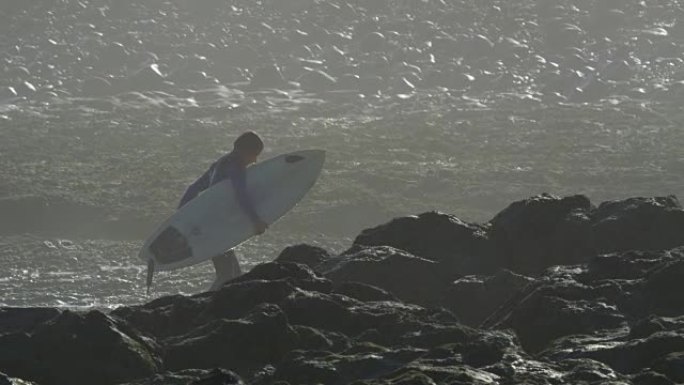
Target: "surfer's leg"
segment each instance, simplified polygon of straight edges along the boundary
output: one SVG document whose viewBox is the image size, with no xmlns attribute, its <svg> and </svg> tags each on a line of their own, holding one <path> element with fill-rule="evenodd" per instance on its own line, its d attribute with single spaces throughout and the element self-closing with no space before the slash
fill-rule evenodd
<svg viewBox="0 0 684 385">
<path fill-rule="evenodd" d="M 237 257 L 232 249 L 222 254 L 217 256 L 212 259 L 216 273 L 216 278 L 210 290 L 216 290 L 228 281 L 241 275 L 242 273 Z"/>
<path fill-rule="evenodd" d="M 232 249 L 228 251 L 224 254 L 224 255 L 231 260 L 232 268 L 235 277 L 242 275 L 242 271 L 240 266 L 239 261 L 233 249 Z"/>
</svg>

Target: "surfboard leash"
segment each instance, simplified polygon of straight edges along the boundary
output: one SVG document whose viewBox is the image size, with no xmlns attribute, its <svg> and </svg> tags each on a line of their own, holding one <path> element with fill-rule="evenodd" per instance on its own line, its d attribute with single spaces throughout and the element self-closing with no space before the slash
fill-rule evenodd
<svg viewBox="0 0 684 385">
<path fill-rule="evenodd" d="M 147 278 L 146 282 L 147 294 L 149 296 L 154 274 L 155 268 L 155 266 L 154 259 L 149 258 L 147 265 Z"/>
</svg>

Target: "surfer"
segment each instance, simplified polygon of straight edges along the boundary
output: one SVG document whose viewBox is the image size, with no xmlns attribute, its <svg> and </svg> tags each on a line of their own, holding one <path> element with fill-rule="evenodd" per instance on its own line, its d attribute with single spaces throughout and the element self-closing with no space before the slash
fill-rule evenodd
<svg viewBox="0 0 684 385">
<path fill-rule="evenodd" d="M 223 180 L 230 179 L 240 206 L 252 221 L 256 234 L 262 234 L 269 225 L 261 219 L 255 209 L 251 199 L 246 190 L 246 167 L 256 162 L 257 158 L 263 150 L 264 146 L 263 141 L 256 133 L 249 131 L 240 135 L 234 142 L 232 151 L 216 160 L 200 177 L 187 187 L 180 201 L 178 209 L 196 197 L 203 191 Z M 240 266 L 233 249 L 211 259 L 216 272 L 216 278 L 210 290 L 215 290 L 229 280 L 242 274 Z"/>
</svg>

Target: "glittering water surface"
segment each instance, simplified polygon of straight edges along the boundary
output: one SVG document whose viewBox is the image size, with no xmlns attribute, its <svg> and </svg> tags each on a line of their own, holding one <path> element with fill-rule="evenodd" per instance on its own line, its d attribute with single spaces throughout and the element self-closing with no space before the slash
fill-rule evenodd
<svg viewBox="0 0 684 385">
<path fill-rule="evenodd" d="M 298 149 L 319 148 L 327 150 L 326 166 L 316 186 L 299 205 L 264 234 L 238 247 L 244 268 L 272 259 L 287 245 L 310 242 L 336 252 L 344 250 L 361 230 L 397 216 L 437 209 L 468 220 L 485 221 L 512 201 L 537 193 L 586 194 L 595 202 L 637 195 L 680 194 L 683 174 L 684 8 L 681 1 L 409 1 L 190 1 L 39 0 L 26 2 L 0 1 L 0 304 L 18 306 L 110 307 L 144 302 L 144 267 L 137 259 L 138 248 L 154 226 L 173 211 L 184 188 L 231 145 L 234 137 L 245 130 L 256 130 L 267 142 L 263 158 Z M 157 275 L 153 295 L 202 292 L 212 283 L 212 267 L 208 263 Z"/>
</svg>

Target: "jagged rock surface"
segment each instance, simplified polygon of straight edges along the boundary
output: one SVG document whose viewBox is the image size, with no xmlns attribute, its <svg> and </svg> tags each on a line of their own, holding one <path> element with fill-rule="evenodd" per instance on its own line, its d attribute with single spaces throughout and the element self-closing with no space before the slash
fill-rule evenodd
<svg viewBox="0 0 684 385">
<path fill-rule="evenodd" d="M 467 224 L 453 216 L 434 212 L 398 219 L 361 233 L 350 249 L 336 256 L 314 246 L 300 245 L 286 249 L 275 262 L 262 264 L 215 291 L 191 296 L 167 296 L 142 305 L 118 308 L 109 314 L 51 309 L 0 308 L 0 371 L 6 373 L 0 383 L 20 383 L 17 377 L 43 384 L 256 384 L 334 384 L 379 385 L 414 384 L 671 384 L 684 382 L 682 367 L 684 346 L 684 302 L 680 294 L 684 288 L 684 230 L 681 219 L 684 212 L 674 197 L 629 199 L 594 206 L 582 195 L 564 198 L 542 195 L 512 204 L 486 224 Z"/>
</svg>

